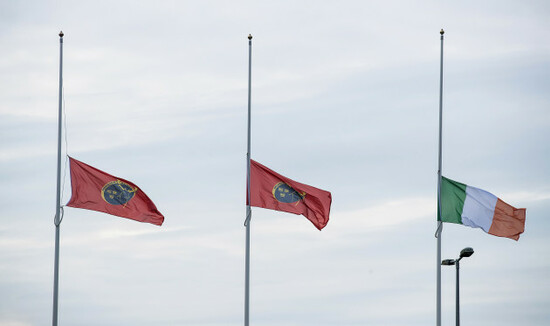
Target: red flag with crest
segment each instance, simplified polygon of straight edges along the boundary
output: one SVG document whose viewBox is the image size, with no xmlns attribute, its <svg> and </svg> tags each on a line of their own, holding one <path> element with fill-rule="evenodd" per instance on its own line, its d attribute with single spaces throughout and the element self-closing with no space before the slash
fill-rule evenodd
<svg viewBox="0 0 550 326">
<path fill-rule="evenodd" d="M 117 216 L 157 225 L 161 226 L 165 218 L 157 209 L 155 205 L 141 189 L 131 182 L 108 174 L 93 167 L 70 157 L 69 156 L 71 177 L 72 197 L 66 206 L 98 211 Z"/>
<path fill-rule="evenodd" d="M 330 192 L 297 182 L 281 175 L 253 160 L 250 160 L 250 190 L 250 206 L 258 207 L 287 212 L 302 215 L 312 222 L 319 230 L 325 227 L 328 222 L 332 198 Z"/>
</svg>

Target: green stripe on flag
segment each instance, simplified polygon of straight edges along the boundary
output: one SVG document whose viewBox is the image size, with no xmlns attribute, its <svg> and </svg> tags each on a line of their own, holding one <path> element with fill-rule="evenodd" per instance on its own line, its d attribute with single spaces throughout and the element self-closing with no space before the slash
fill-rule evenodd
<svg viewBox="0 0 550 326">
<path fill-rule="evenodd" d="M 438 221 L 462 224 L 461 216 L 463 211 L 464 202 L 466 197 L 466 185 L 446 178 L 442 177 L 440 190 L 441 194 L 441 210 L 440 208 L 441 216 L 438 215 Z"/>
</svg>

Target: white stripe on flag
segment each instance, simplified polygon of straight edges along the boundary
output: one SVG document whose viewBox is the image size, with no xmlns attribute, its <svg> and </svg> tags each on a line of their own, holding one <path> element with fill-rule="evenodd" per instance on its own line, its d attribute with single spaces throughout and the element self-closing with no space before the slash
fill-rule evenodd
<svg viewBox="0 0 550 326">
<path fill-rule="evenodd" d="M 486 232 L 488 232 L 492 224 L 496 203 L 498 198 L 492 194 L 488 192 L 478 188 L 467 186 L 466 189 L 466 197 L 463 208 L 462 217 L 462 223 L 465 225 L 476 228 L 481 228 Z"/>
</svg>

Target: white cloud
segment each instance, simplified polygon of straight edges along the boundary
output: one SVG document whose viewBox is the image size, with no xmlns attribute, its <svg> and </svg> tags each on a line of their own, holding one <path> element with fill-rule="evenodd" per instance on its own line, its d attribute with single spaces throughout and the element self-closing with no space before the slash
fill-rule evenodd
<svg viewBox="0 0 550 326">
<path fill-rule="evenodd" d="M 427 218 L 431 215 L 435 215 L 435 206 L 433 198 L 417 197 L 411 198 L 401 198 L 363 209 L 346 212 L 342 212 L 334 217 L 343 223 L 349 223 L 358 227 L 362 227 L 366 229 L 376 229 L 387 228 L 406 223 L 412 222 L 421 218 Z"/>
<path fill-rule="evenodd" d="M 31 323 L 26 322 L 22 321 L 12 321 L 0 320 L 0 326 L 33 326 L 33 324 Z"/>
</svg>

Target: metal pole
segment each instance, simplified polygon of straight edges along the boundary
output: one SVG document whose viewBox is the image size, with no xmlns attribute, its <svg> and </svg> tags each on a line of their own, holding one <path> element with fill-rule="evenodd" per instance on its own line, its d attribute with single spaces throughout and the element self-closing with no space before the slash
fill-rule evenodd
<svg viewBox="0 0 550 326">
<path fill-rule="evenodd" d="M 61 145 L 62 123 L 62 89 L 63 85 L 62 80 L 63 48 L 63 34 L 62 30 L 59 34 L 60 40 L 60 58 L 59 81 L 59 99 L 58 122 L 58 132 L 57 178 L 56 210 L 54 222 L 56 228 L 55 237 L 55 249 L 54 272 L 53 308 L 52 323 L 53 326 L 58 326 L 58 297 L 59 263 L 59 253 L 60 231 L 61 215 L 60 217 L 61 209 L 60 201 L 61 187 Z"/>
<path fill-rule="evenodd" d="M 459 304 L 459 260 L 461 259 L 457 259 L 456 262 L 456 326 L 459 326 L 460 324 L 460 317 L 459 309 L 460 311 Z"/>
<path fill-rule="evenodd" d="M 248 120 L 247 143 L 247 194 L 246 217 L 245 223 L 246 229 L 246 243 L 245 266 L 245 308 L 244 325 L 249 326 L 249 294 L 250 254 L 250 222 L 251 218 L 250 195 L 251 190 L 250 171 L 251 143 L 251 59 L 252 39 L 252 35 L 249 34 L 248 38 L 249 42 L 249 52 L 248 87 Z"/>
<path fill-rule="evenodd" d="M 441 221 L 439 220 L 441 216 L 440 205 L 442 169 L 442 118 L 443 74 L 443 52 L 444 30 L 441 28 L 440 35 L 441 44 L 440 57 L 440 79 L 439 102 L 439 136 L 438 159 L 438 182 L 437 187 L 438 209 L 438 227 L 436 232 L 437 242 L 437 260 L 436 262 L 437 268 L 436 313 L 436 325 L 441 326 L 441 236 L 443 225 Z"/>
</svg>

